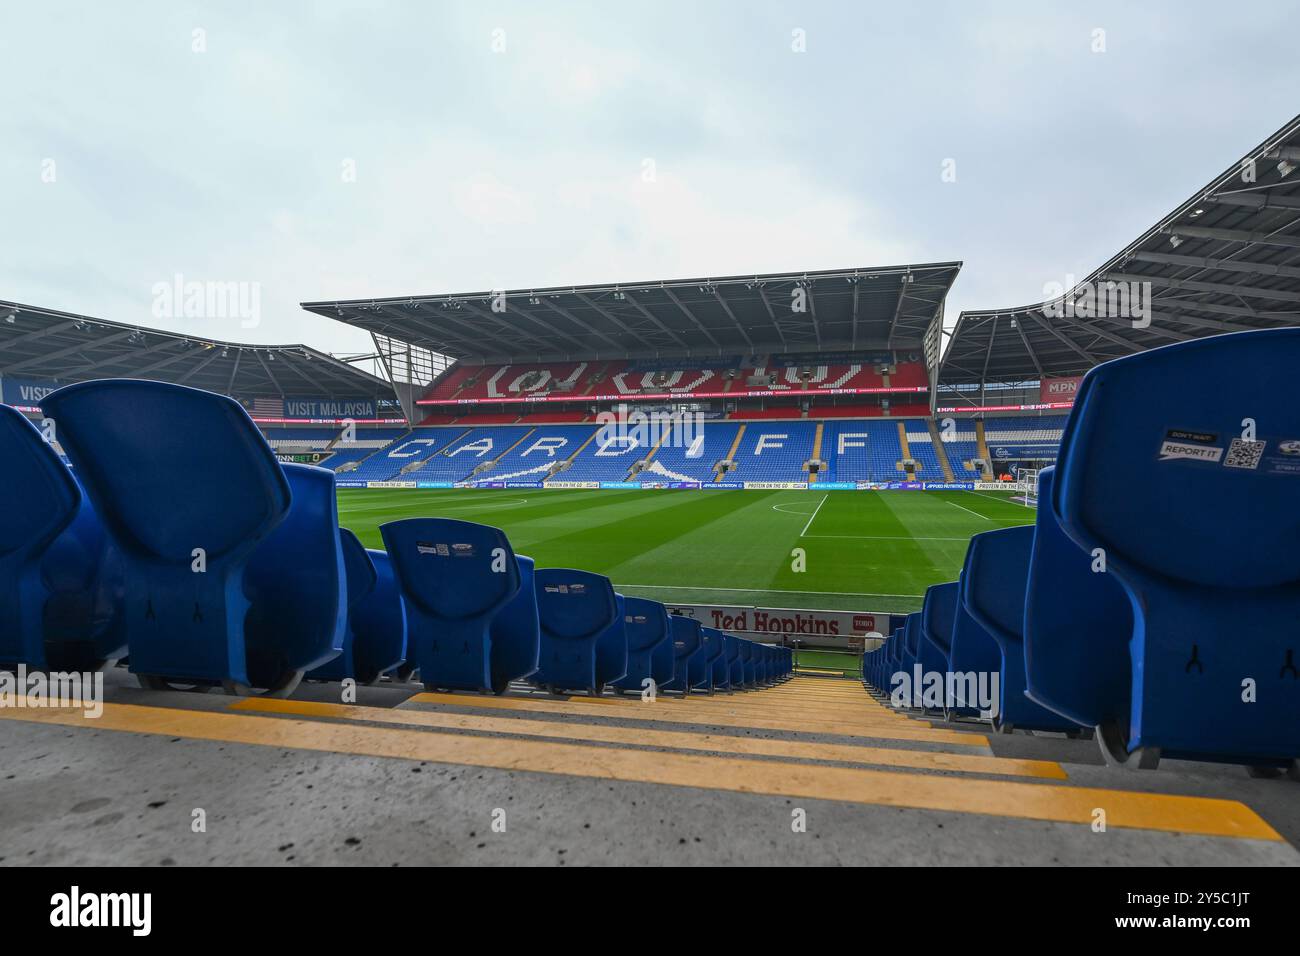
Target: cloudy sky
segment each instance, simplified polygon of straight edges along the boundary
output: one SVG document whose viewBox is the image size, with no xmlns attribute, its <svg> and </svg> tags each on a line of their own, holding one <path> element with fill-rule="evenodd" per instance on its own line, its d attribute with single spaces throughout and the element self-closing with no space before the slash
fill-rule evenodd
<svg viewBox="0 0 1300 956">
<path fill-rule="evenodd" d="M 1300 6 L 1260 0 L 1243 16 L 1206 2 L 755 2 L 748 0 L 631 3 L 357 2 L 40 2 L 0 7 L 0 298 L 237 341 L 310 344 L 335 352 L 368 350 L 368 336 L 300 310 L 299 301 L 953 260 L 965 261 L 948 312 L 1037 302 L 1046 282 L 1085 275 L 1300 110 Z M 182 280 L 243 284 L 259 291 L 259 319 L 159 315 L 156 286 Z"/>
</svg>

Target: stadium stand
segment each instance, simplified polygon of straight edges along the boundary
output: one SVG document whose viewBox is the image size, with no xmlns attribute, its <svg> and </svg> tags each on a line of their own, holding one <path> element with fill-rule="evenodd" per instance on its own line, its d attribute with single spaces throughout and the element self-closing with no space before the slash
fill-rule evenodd
<svg viewBox="0 0 1300 956">
<path fill-rule="evenodd" d="M 642 477 L 674 481 L 713 481 L 717 464 L 725 459 L 745 426 L 739 425 L 706 423 L 701 430 L 691 430 L 681 425 L 672 430 L 657 450 Z"/>
<path fill-rule="evenodd" d="M 747 427 L 733 456 L 734 467 L 727 471 L 724 478 L 730 480 L 786 482 L 807 480 L 808 474 L 804 466 L 813 456 L 816 424 L 808 422 L 789 422 L 778 425 L 765 424 Z"/>
<path fill-rule="evenodd" d="M 904 476 L 898 466 L 903 457 L 896 422 L 849 421 L 828 423 L 824 431 L 821 455 L 831 464 L 827 479 L 833 481 L 885 481 L 898 480 Z"/>
</svg>

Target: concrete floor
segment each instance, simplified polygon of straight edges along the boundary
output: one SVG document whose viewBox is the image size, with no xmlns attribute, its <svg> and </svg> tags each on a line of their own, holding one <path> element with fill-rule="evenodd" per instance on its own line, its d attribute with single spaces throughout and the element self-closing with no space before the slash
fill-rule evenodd
<svg viewBox="0 0 1300 956">
<path fill-rule="evenodd" d="M 415 701 L 416 686 L 361 688 L 354 720 L 251 713 L 236 719 L 264 731 L 264 743 L 194 737 L 185 714 L 226 721 L 233 700 L 223 695 L 145 692 L 120 668 L 107 676 L 107 701 L 129 711 L 146 704 L 150 730 L 107 730 L 89 720 L 72 725 L 0 719 L 0 864 L 267 865 L 592 864 L 1127 865 L 1300 865 L 1300 783 L 1249 779 L 1241 768 L 1167 763 L 1154 773 L 1102 767 L 1094 742 L 1012 735 L 957 743 L 870 738 L 873 728 L 922 727 L 879 711 L 858 737 L 820 733 L 810 717 L 807 732 L 709 724 L 709 717 L 730 710 L 692 701 L 653 706 L 692 708 L 690 724 L 642 719 L 644 712 L 591 716 L 492 710 Z M 1112 826 L 1100 834 L 1085 823 L 978 812 L 890 805 L 890 784 L 922 788 L 927 779 L 969 790 L 1006 788 L 1009 806 L 1026 780 L 998 772 L 853 767 L 840 761 L 744 756 L 743 769 L 756 783 L 725 789 L 733 739 L 843 744 L 897 752 L 1057 761 L 1069 779 L 1028 781 L 1034 788 L 1092 788 L 1242 801 L 1283 837 L 1279 840 Z M 601 727 L 710 734 L 718 749 L 698 751 L 687 763 L 703 761 L 702 787 L 650 782 L 682 760 L 681 751 L 647 744 L 582 743 L 585 775 L 510 769 L 517 748 L 521 766 L 536 766 L 535 755 L 571 751 L 566 742 L 479 731 L 392 727 L 379 720 L 386 713 L 443 713 L 523 721 L 561 736 Z M 742 722 L 763 710 L 789 713 L 792 687 L 815 701 L 812 708 L 844 709 L 837 695 L 854 689 L 867 710 L 872 702 L 855 682 L 799 677 L 777 689 L 728 696 Z M 475 766 L 407 758 L 403 749 L 436 739 L 464 745 L 466 738 L 501 747 L 506 766 Z M 277 746 L 277 734 L 304 726 L 358 734 L 358 752 L 373 738 L 397 748 L 394 756 Z M 842 800 L 773 792 L 798 788 L 809 767 L 848 787 Z M 294 696 L 301 701 L 338 702 L 338 685 L 308 685 Z M 807 832 L 793 832 L 792 815 L 801 809 Z M 884 789 L 856 786 L 861 780 L 885 782 Z M 630 758 L 635 780 L 621 779 Z M 207 826 L 195 833 L 196 809 Z"/>
</svg>

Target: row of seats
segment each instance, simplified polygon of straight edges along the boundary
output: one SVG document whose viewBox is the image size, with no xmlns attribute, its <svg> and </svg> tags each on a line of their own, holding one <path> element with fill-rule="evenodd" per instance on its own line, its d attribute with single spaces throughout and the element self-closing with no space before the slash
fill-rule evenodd
<svg viewBox="0 0 1300 956">
<path fill-rule="evenodd" d="M 494 401 L 547 395 L 600 398 L 630 397 L 640 394 L 721 394 L 740 395 L 769 392 L 811 394 L 897 388 L 925 391 L 929 381 L 923 362 L 907 360 L 898 364 L 887 385 L 872 363 L 810 363 L 805 378 L 800 366 L 734 365 L 648 367 L 640 363 L 608 362 L 473 366 L 456 364 L 426 392 L 421 401 L 446 402 Z"/>
<path fill-rule="evenodd" d="M 1036 525 L 985 532 L 972 537 L 958 582 L 929 587 L 922 610 L 864 659 L 864 676 L 881 694 L 905 685 L 899 674 L 936 673 L 943 679 L 942 707 L 956 718 L 990 710 L 995 729 L 1082 733 L 1093 728 L 1108 763 L 1152 768 L 1164 757 L 1245 764 L 1257 775 L 1300 774 L 1300 547 L 1300 511 L 1294 507 L 1300 472 L 1300 412 L 1279 387 L 1300 357 L 1300 328 L 1221 335 L 1160 348 L 1099 365 L 1085 377 L 1067 424 L 1057 464 L 1040 472 Z M 966 675 L 998 674 L 1000 691 L 997 702 L 972 700 Z M 1254 374 L 1223 381 L 1222 368 L 1251 368 Z M 1213 378 L 1223 387 L 1206 391 L 1201 383 Z"/>
<path fill-rule="evenodd" d="M 515 680 L 527 679 L 555 691 L 633 690 L 706 691 L 760 687 L 786 678 L 793 665 L 787 650 L 738 638 L 668 614 L 662 603 L 617 595 L 607 577 L 573 569 L 535 569 L 499 529 L 451 519 L 417 517 L 381 526 L 385 550 L 367 550 L 351 532 L 339 528 L 334 473 L 322 468 L 280 463 L 245 411 L 229 398 L 179 386 L 132 380 L 105 380 L 64 387 L 42 403 L 73 468 L 64 465 L 44 435 L 14 409 L 0 406 L 0 453 L 14 480 L 0 504 L 0 667 L 88 671 L 123 658 L 145 687 L 288 695 L 304 680 L 374 682 L 387 672 L 407 677 L 417 671 L 426 687 L 501 693 Z M 204 436 L 200 468 L 187 457 L 196 434 Z"/>
</svg>

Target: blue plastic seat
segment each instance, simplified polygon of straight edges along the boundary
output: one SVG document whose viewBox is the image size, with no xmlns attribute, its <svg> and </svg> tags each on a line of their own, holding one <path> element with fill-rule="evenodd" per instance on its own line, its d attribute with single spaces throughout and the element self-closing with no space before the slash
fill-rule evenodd
<svg viewBox="0 0 1300 956">
<path fill-rule="evenodd" d="M 597 639 L 596 654 L 596 686 L 599 691 L 624 678 L 628 669 L 628 648 L 625 619 L 626 615 L 624 595 L 615 592 L 617 611 L 615 619 Z"/>
<path fill-rule="evenodd" d="M 724 634 L 724 656 L 726 677 L 724 682 L 727 690 L 734 690 L 743 689 L 744 682 L 743 665 L 740 659 L 741 639 L 731 634 Z"/>
<path fill-rule="evenodd" d="M 16 410 L 0 404 L 0 455 L 6 483 L 0 502 L 0 668 L 14 668 L 21 664 L 34 670 L 85 671 L 98 669 L 105 661 L 125 654 L 113 557 L 98 518 L 70 472 L 37 429 Z"/>
<path fill-rule="evenodd" d="M 339 529 L 339 535 L 346 575 L 346 605 L 348 612 L 347 623 L 344 633 L 341 653 L 326 663 L 308 672 L 307 679 L 327 681 L 356 680 L 361 683 L 371 683 L 379 678 L 379 671 L 367 680 L 362 680 L 356 669 L 356 621 L 362 603 L 373 593 L 378 581 L 377 570 L 370 554 L 355 535 L 347 529 Z"/>
<path fill-rule="evenodd" d="M 1300 485 L 1300 408 L 1287 391 L 1300 355 L 1300 329 L 1292 327 L 1216 336 L 1150 350 L 1096 367 L 1082 381 L 1062 442 L 1051 504 L 1069 536 L 1089 554 L 1102 548 L 1108 568 L 1128 594 L 1134 615 L 1129 660 L 1097 660 L 1091 680 L 1107 686 L 1124 670 L 1134 676 L 1129 713 L 1105 716 L 1115 731 L 1111 751 L 1118 757 L 1136 750 L 1262 766 L 1289 765 L 1300 774 L 1300 647 L 1295 635 L 1300 606 L 1300 512 L 1294 505 Z"/>
<path fill-rule="evenodd" d="M 1052 503 L 1056 468 L 1048 466 L 1039 473 L 1039 503 L 1027 585 L 1024 631 L 1027 694 L 1036 702 L 1083 725 L 1097 727 L 1127 719 L 1132 683 L 1128 644 L 1133 632 L 1133 616 L 1128 597 L 1114 574 L 1099 569 L 1095 558 L 1064 534 Z"/>
<path fill-rule="evenodd" d="M 702 639 L 700 651 L 691 657 L 691 688 L 713 693 L 717 674 L 717 663 L 725 656 L 725 645 L 722 632 L 715 628 L 705 626 L 701 628 Z"/>
<path fill-rule="evenodd" d="M 952 582 L 927 588 L 921 616 L 921 660 L 926 673 L 937 672 L 944 675 L 943 707 L 948 710 L 953 702 L 949 698 L 949 659 L 956 608 L 960 600 L 959 582 Z"/>
<path fill-rule="evenodd" d="M 609 579 L 605 576 L 579 570 L 550 568 L 535 571 L 534 580 L 541 626 L 541 647 L 539 668 L 531 680 L 553 691 L 585 690 L 594 695 L 599 694 L 603 685 L 597 662 L 597 642 L 619 617 L 617 598 Z"/>
<path fill-rule="evenodd" d="M 996 676 L 1000 696 L 1002 653 L 996 641 L 970 614 L 959 599 L 954 610 L 954 620 L 948 666 L 949 673 L 962 676 L 962 682 L 955 685 L 955 694 L 949 708 L 949 717 L 961 716 L 980 717 L 986 710 L 993 711 L 1000 702 L 991 697 L 986 701 L 989 706 L 985 708 L 978 697 L 970 696 L 971 680 L 977 690 L 982 685 L 991 696 L 994 686 L 993 681 Z"/>
<path fill-rule="evenodd" d="M 715 628 L 700 626 L 700 642 L 696 651 L 688 659 L 688 683 L 691 690 L 700 690 L 712 693 L 712 674 L 713 662 L 722 649 L 720 634 Z"/>
<path fill-rule="evenodd" d="M 359 683 L 373 683 L 383 674 L 402 664 L 407 656 L 408 629 L 406 608 L 391 560 L 386 552 L 374 549 L 367 550 L 376 574 L 376 583 L 370 593 L 349 613 L 352 635 L 352 674 Z"/>
<path fill-rule="evenodd" d="M 996 642 L 1001 652 L 999 675 L 999 708 L 993 720 L 994 728 L 1006 733 L 1016 729 L 1075 733 L 1080 729 L 1078 724 L 1037 704 L 1025 695 L 1025 660 L 1022 633 L 1030 551 L 1034 536 L 1033 526 L 1022 526 L 981 533 L 972 537 L 961 581 L 961 599 L 967 610 Z"/>
<path fill-rule="evenodd" d="M 692 656 L 699 651 L 702 639 L 700 623 L 696 620 L 679 615 L 671 615 L 670 619 L 674 657 L 674 676 L 672 680 L 660 685 L 660 690 L 679 691 L 685 693 L 690 691 L 690 673 L 689 662 Z"/>
<path fill-rule="evenodd" d="M 739 687 L 743 689 L 749 689 L 754 686 L 753 677 L 754 670 L 752 661 L 753 651 L 753 643 L 746 638 L 738 638 L 738 647 L 737 660 L 739 676 Z"/>
<path fill-rule="evenodd" d="M 247 563 L 243 589 L 251 604 L 245 623 L 245 646 L 248 674 L 247 686 L 277 689 L 287 693 L 305 673 L 341 654 L 347 623 L 348 608 L 345 563 L 338 522 L 334 472 L 310 465 L 288 464 L 283 467 L 292 492 L 290 512 L 259 546 Z"/>
<path fill-rule="evenodd" d="M 653 681 L 657 689 L 660 680 L 654 675 L 654 658 L 661 648 L 671 645 L 671 625 L 666 608 L 662 603 L 647 599 L 633 597 L 624 599 L 624 618 L 628 660 L 626 676 L 613 683 L 618 690 L 640 692 L 648 687 L 646 681 Z M 667 656 L 667 666 L 672 667 L 672 656 L 670 652 Z M 671 669 L 666 678 L 671 681 Z"/>
<path fill-rule="evenodd" d="M 527 679 L 536 673 L 540 665 L 541 639 L 539 610 L 535 584 L 535 563 L 531 557 L 516 554 L 515 558 L 520 577 L 520 587 L 514 598 L 508 601 L 494 616 L 490 628 L 492 651 L 490 665 L 493 691 L 498 695 L 506 693 L 511 681 Z"/>
<path fill-rule="evenodd" d="M 413 518 L 383 524 L 380 530 L 404 598 L 408 621 L 408 664 L 417 668 L 425 688 L 494 692 L 493 657 L 500 655 L 490 631 L 494 617 L 516 596 L 522 585 L 519 564 L 503 531 L 489 526 L 446 518 Z"/>
<path fill-rule="evenodd" d="M 237 687 L 249 685 L 245 624 L 251 605 L 244 591 L 244 571 L 253 553 L 290 512 L 291 491 L 284 471 L 242 406 L 228 398 L 180 386 L 136 380 L 103 380 L 64 387 L 42 399 L 42 408 L 56 423 L 60 443 L 121 557 L 123 580 L 123 625 L 130 656 L 130 669 L 151 687 L 167 681 Z M 284 684 L 292 673 L 319 661 L 291 660 Z"/>
</svg>

